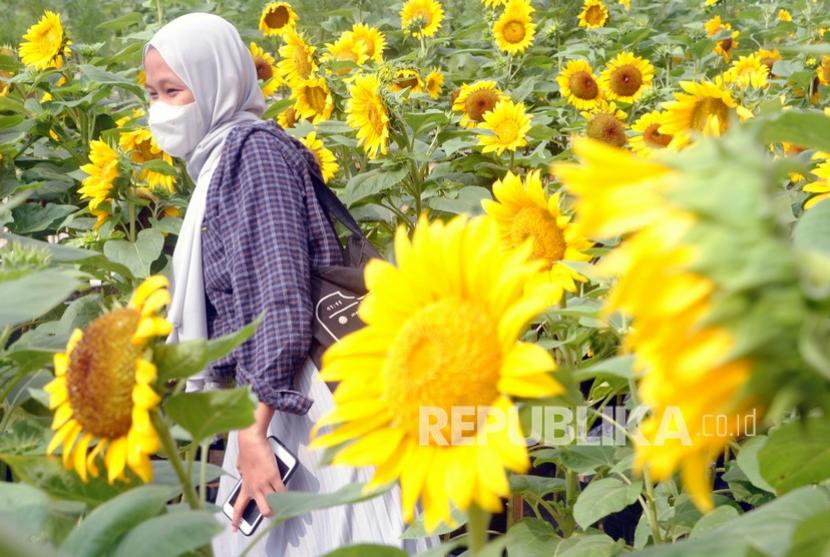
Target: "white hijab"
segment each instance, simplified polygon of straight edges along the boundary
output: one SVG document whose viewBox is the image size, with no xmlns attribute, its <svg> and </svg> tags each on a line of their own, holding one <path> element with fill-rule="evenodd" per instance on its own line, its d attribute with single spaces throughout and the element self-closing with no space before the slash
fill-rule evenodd
<svg viewBox="0 0 830 557">
<path fill-rule="evenodd" d="M 174 252 L 172 266 L 172 300 L 167 317 L 175 326 L 167 342 L 179 342 L 207 337 L 205 294 L 202 268 L 201 231 L 209 183 L 220 158 L 224 141 L 231 129 L 244 122 L 259 120 L 266 105 L 258 83 L 254 61 L 235 27 L 223 18 L 209 13 L 191 13 L 175 19 L 157 31 L 144 48 L 145 57 L 150 46 L 154 47 L 164 60 L 192 92 L 204 122 L 209 122 L 208 131 L 194 149 L 185 156 L 187 170 L 196 185 L 187 209 Z"/>
</svg>

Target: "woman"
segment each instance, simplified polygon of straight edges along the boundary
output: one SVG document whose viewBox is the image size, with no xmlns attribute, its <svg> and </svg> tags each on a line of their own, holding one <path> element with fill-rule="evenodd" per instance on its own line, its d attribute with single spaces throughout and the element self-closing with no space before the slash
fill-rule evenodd
<svg viewBox="0 0 830 557">
<path fill-rule="evenodd" d="M 266 517 L 272 514 L 265 496 L 284 489 L 267 436 L 275 435 L 298 457 L 300 463 L 291 480 L 291 489 L 326 493 L 370 478 L 371 470 L 318 466 L 319 454 L 306 449 L 312 424 L 333 404 L 331 394 L 308 355 L 311 338 L 310 268 L 342 261 L 340 245 L 314 194 L 310 172 L 320 173 L 312 155 L 273 123 L 259 120 L 265 105 L 258 83 L 254 62 L 235 28 L 221 17 L 200 12 L 180 17 L 160 29 L 144 48 L 146 86 L 150 96 L 149 125 L 158 144 L 171 155 L 183 158 L 195 185 L 173 256 L 173 297 L 168 318 L 175 325 L 170 341 L 217 337 L 240 328 L 265 311 L 265 317 L 254 336 L 227 357 L 210 365 L 207 382 L 249 384 L 259 399 L 254 425 L 229 435 L 224 467 L 231 475 L 221 477 L 217 504 L 223 504 L 239 472 L 243 483 L 232 520 L 213 544 L 218 556 L 238 555 L 251 540 L 237 531 L 242 509 L 252 498 Z M 252 554 L 317 556 L 348 543 L 369 542 L 401 545 L 402 523 L 398 488 L 382 496 L 359 504 L 314 512 L 286 522 L 271 531 Z M 269 126 L 278 132 L 277 137 L 263 129 Z"/>
</svg>

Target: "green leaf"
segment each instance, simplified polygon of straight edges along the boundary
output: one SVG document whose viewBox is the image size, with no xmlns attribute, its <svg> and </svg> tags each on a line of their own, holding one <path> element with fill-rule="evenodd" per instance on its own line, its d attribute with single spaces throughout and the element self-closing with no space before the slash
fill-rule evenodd
<svg viewBox="0 0 830 557">
<path fill-rule="evenodd" d="M 609 375 L 625 379 L 629 379 L 633 378 L 633 373 L 634 355 L 624 355 L 622 356 L 617 356 L 602 360 L 586 367 L 575 370 L 574 375 L 575 380 L 582 381 L 588 380 L 600 375 Z"/>
<path fill-rule="evenodd" d="M 627 484 L 616 478 L 603 478 L 590 483 L 585 490 L 581 492 L 574 506 L 573 515 L 575 520 L 579 526 L 585 529 L 609 514 L 620 511 L 636 501 L 642 489 L 642 482 L 638 481 Z"/>
<path fill-rule="evenodd" d="M 159 380 L 163 382 L 173 379 L 187 378 L 203 369 L 207 364 L 207 342 L 202 339 L 189 341 L 173 344 L 159 345 L 153 349 L 153 361 L 157 367 Z"/>
<path fill-rule="evenodd" d="M 830 523 L 830 511 L 827 511 L 814 515 L 800 524 L 795 531 L 793 538 L 793 545 L 787 555 L 789 557 L 819 556 L 824 557 L 830 556 L 830 529 L 827 528 Z"/>
<path fill-rule="evenodd" d="M 22 538 L 27 538 L 41 532 L 45 527 L 49 512 L 48 511 L 49 500 L 47 495 L 42 491 L 26 484 L 5 482 L 0 482 L 0 522 L 14 525 L 18 536 Z"/>
<path fill-rule="evenodd" d="M 767 121 L 761 122 L 761 138 L 764 143 L 774 143 L 787 142 L 806 148 L 813 148 L 825 151 L 830 150 L 830 119 L 821 112 L 815 111 L 783 111 Z"/>
<path fill-rule="evenodd" d="M 511 494 L 526 496 L 533 496 L 537 498 L 542 498 L 551 493 L 556 493 L 563 492 L 565 488 L 565 481 L 561 478 L 557 478 L 532 475 L 512 474 L 509 479 L 510 488 Z"/>
<path fill-rule="evenodd" d="M 255 320 L 237 331 L 208 341 L 206 347 L 206 353 L 207 361 L 210 362 L 220 359 L 228 354 L 237 347 L 249 339 L 255 332 L 265 316 L 265 311 L 259 314 Z"/>
<path fill-rule="evenodd" d="M 31 234 L 37 232 L 41 232 L 50 228 L 50 225 L 57 224 L 67 216 L 78 210 L 74 205 L 62 205 L 51 203 L 42 207 L 36 203 L 25 203 L 12 210 L 14 221 L 7 226 L 17 234 Z"/>
<path fill-rule="evenodd" d="M 22 538 L 19 531 L 14 524 L 0 522 L 0 554 L 4 557 L 53 557 L 57 554 L 50 547 L 40 544 L 33 544 Z"/>
<path fill-rule="evenodd" d="M 142 522 L 161 513 L 165 509 L 165 504 L 174 494 L 170 487 L 149 485 L 136 487 L 102 504 L 89 514 L 71 533 L 61 546 L 61 553 L 73 557 L 95 557 L 111 553 L 121 536 Z"/>
<path fill-rule="evenodd" d="M 12 280 L 0 282 L 0 300 L 14 300 L 13 304 L 1 304 L 0 309 L 0 326 L 13 325 L 27 322 L 47 312 L 65 300 L 81 284 L 72 273 L 51 269 L 26 274 L 22 277 Z"/>
<path fill-rule="evenodd" d="M 830 477 L 830 421 L 823 418 L 809 418 L 803 421 L 795 421 L 785 424 L 770 432 L 768 439 L 758 454 L 761 474 L 778 493 L 783 493 L 798 487 L 822 481 Z"/>
<path fill-rule="evenodd" d="M 695 524 L 690 534 L 690 538 L 697 538 L 716 527 L 729 521 L 739 516 L 739 511 L 729 504 L 717 507 L 707 514 L 703 515 Z"/>
<path fill-rule="evenodd" d="M 177 176 L 178 173 L 175 167 L 161 159 L 152 159 L 142 164 L 140 169 L 150 171 L 169 176 Z"/>
<path fill-rule="evenodd" d="M 155 517 L 142 523 L 126 534 L 113 554 L 119 557 L 175 557 L 209 544 L 214 535 L 221 531 L 222 527 L 211 512 L 185 510 Z"/>
<path fill-rule="evenodd" d="M 214 435 L 233 430 L 243 429 L 253 423 L 257 400 L 248 387 L 203 392 L 181 393 L 170 398 L 165 405 L 165 412 L 179 425 L 191 434 L 194 444 L 198 444 Z"/>
<path fill-rule="evenodd" d="M 560 447 L 560 459 L 563 465 L 569 469 L 582 474 L 591 474 L 596 472 L 599 467 L 606 466 L 612 466 L 616 463 L 615 452 L 616 448 L 612 446 L 597 446 L 576 445 L 572 446 Z"/>
<path fill-rule="evenodd" d="M 146 229 L 139 232 L 135 243 L 124 240 L 110 240 L 104 244 L 104 253 L 107 258 L 128 268 L 135 277 L 142 278 L 147 277 L 150 273 L 150 265 L 160 256 L 164 241 L 162 234 L 158 231 L 153 229 Z"/>
<path fill-rule="evenodd" d="M 756 487 L 772 493 L 776 490 L 761 476 L 758 454 L 767 441 L 767 436 L 758 436 L 752 437 L 743 443 L 736 459 L 738 465 L 752 484 Z"/>
<path fill-rule="evenodd" d="M 524 518 L 511 526 L 504 537 L 506 541 L 505 545 L 507 550 L 508 557 L 547 557 L 554 554 L 556 543 L 560 540 L 550 523 L 534 518 Z"/>
<path fill-rule="evenodd" d="M 339 548 L 331 552 L 325 554 L 325 557 L 407 557 L 407 553 L 398 547 L 376 544 L 357 544 Z"/>
<path fill-rule="evenodd" d="M 619 549 L 620 543 L 618 543 L 608 536 L 603 534 L 593 534 L 591 535 L 575 535 L 561 541 L 550 555 L 554 555 L 557 557 L 611 557 L 619 553 Z"/>
<path fill-rule="evenodd" d="M 343 201 L 345 205 L 349 206 L 360 200 L 377 194 L 392 188 L 404 179 L 408 175 L 409 169 L 405 164 L 400 166 L 391 168 L 381 168 L 359 173 L 353 176 L 347 184 L 343 193 Z"/>
<path fill-rule="evenodd" d="M 796 246 L 803 249 L 819 251 L 830 256 L 830 200 L 823 200 L 804 212 L 800 219 L 797 222 L 793 230 L 793 240 Z"/>
</svg>

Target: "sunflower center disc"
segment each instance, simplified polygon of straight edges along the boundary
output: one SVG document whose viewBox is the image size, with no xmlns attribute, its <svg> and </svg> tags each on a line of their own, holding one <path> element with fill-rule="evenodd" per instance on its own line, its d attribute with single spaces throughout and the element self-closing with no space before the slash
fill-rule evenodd
<svg viewBox="0 0 830 557">
<path fill-rule="evenodd" d="M 728 121 L 728 115 L 729 107 L 720 98 L 704 98 L 696 102 L 691 114 L 690 123 L 690 128 L 699 131 L 703 131 L 710 117 L 716 116 L 720 122 L 721 132 L 725 131 Z"/>
<path fill-rule="evenodd" d="M 272 67 L 266 60 L 258 58 L 256 61 L 256 65 L 257 79 L 267 81 L 273 77 L 273 71 Z"/>
<path fill-rule="evenodd" d="M 520 22 L 516 21 L 509 21 L 503 28 L 503 35 L 506 41 L 512 44 L 520 43 L 524 38 L 526 33 L 524 25 Z"/>
<path fill-rule="evenodd" d="M 619 68 L 612 73 L 610 83 L 612 90 L 618 95 L 626 97 L 634 95 L 640 88 L 643 82 L 641 72 L 635 67 L 630 65 L 626 65 Z"/>
<path fill-rule="evenodd" d="M 573 74 L 569 80 L 569 86 L 574 96 L 580 99 L 587 100 L 591 100 L 596 98 L 599 91 L 597 83 L 588 72 L 581 71 Z"/>
<path fill-rule="evenodd" d="M 386 396 L 396 413 L 395 421 L 411 435 L 430 443 L 437 442 L 433 437 L 421 434 L 427 432 L 431 424 L 442 431 L 444 441 L 450 442 L 453 411 L 458 416 L 463 414 L 465 427 L 474 421 L 475 407 L 492 405 L 498 396 L 497 386 L 500 374 L 502 357 L 498 341 L 496 322 L 477 305 L 458 299 L 442 299 L 424 307 L 405 323 L 390 347 L 388 363 L 385 371 L 387 375 Z M 463 437 L 471 435 L 468 429 Z"/>
<path fill-rule="evenodd" d="M 595 5 L 588 8 L 588 9 L 585 15 L 585 19 L 589 24 L 594 25 L 600 25 L 603 20 L 603 12 L 601 7 Z"/>
<path fill-rule="evenodd" d="M 286 25 L 289 19 L 289 14 L 287 8 L 283 6 L 280 6 L 266 15 L 265 20 L 266 25 L 271 29 L 279 29 Z"/>
<path fill-rule="evenodd" d="M 539 207 L 525 207 L 516 214 L 510 229 L 510 235 L 511 243 L 515 246 L 521 245 L 528 237 L 532 238 L 532 247 L 531 259 L 537 259 L 544 260 L 549 267 L 563 259 L 566 248 L 566 244 L 563 233 L 552 215 Z"/>
<path fill-rule="evenodd" d="M 465 112 L 470 119 L 479 122 L 483 121 L 483 115 L 487 112 L 493 109 L 498 100 L 498 96 L 494 91 L 486 90 L 479 90 L 470 94 L 466 101 L 464 106 Z"/>
<path fill-rule="evenodd" d="M 662 148 L 668 146 L 672 139 L 672 135 L 668 134 L 663 134 L 659 132 L 660 124 L 652 124 L 647 127 L 643 133 L 643 138 L 648 145 Z"/>
<path fill-rule="evenodd" d="M 74 417 L 85 431 L 101 438 L 115 438 L 126 434 L 131 427 L 132 393 L 135 382 L 135 362 L 142 352 L 142 348 L 132 344 L 131 339 L 140 319 L 139 313 L 133 309 L 126 308 L 110 312 L 93 321 L 71 353 L 67 376 L 68 396 Z"/>
<path fill-rule="evenodd" d="M 614 115 L 603 113 L 599 113 L 589 122 L 586 134 L 592 138 L 619 147 L 623 146 L 627 141 L 623 125 Z"/>
</svg>

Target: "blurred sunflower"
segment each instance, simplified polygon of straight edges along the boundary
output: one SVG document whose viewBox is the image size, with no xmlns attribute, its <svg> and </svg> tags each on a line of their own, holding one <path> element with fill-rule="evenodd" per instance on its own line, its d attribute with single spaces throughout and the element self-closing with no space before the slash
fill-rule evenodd
<svg viewBox="0 0 830 557">
<path fill-rule="evenodd" d="M 626 125 L 627 114 L 623 111 L 617 108 L 616 103 L 602 100 L 592 109 L 580 113 L 587 120 L 586 135 L 591 138 L 618 147 L 625 145 L 628 139 L 625 131 Z"/>
<path fill-rule="evenodd" d="M 723 75 L 724 82 L 728 84 L 734 84 L 741 89 L 745 89 L 750 87 L 758 89 L 765 87 L 768 83 L 768 79 L 769 69 L 761 60 L 756 53 L 751 55 L 743 56 L 733 62 L 731 67 Z"/>
<path fill-rule="evenodd" d="M 417 70 L 412 68 L 402 68 L 395 71 L 394 78 L 389 85 L 389 90 L 395 93 L 408 89 L 411 93 L 418 93 L 423 92 L 424 84 Z"/>
<path fill-rule="evenodd" d="M 704 29 L 708 37 L 712 37 L 719 33 L 720 31 L 725 30 L 732 30 L 731 24 L 722 21 L 720 15 L 716 15 L 708 20 L 704 24 Z"/>
<path fill-rule="evenodd" d="M 661 132 L 673 135 L 672 147 L 682 147 L 691 141 L 691 132 L 698 132 L 707 135 L 720 135 L 728 129 L 731 115 L 736 114 L 743 120 L 752 114 L 736 102 L 727 88 L 724 87 L 721 79 L 698 82 L 683 81 L 679 83 L 684 92 L 674 94 L 676 100 L 665 103 L 666 121 L 661 128 Z"/>
<path fill-rule="evenodd" d="M 402 30 L 414 37 L 432 37 L 439 29 L 444 16 L 444 11 L 440 3 L 435 0 L 406 0 L 400 13 Z"/>
<path fill-rule="evenodd" d="M 327 53 L 322 57 L 322 61 L 351 61 L 358 65 L 364 64 L 368 58 L 366 51 L 366 43 L 355 39 L 354 34 L 350 31 L 344 31 L 335 42 L 326 44 Z M 349 73 L 350 68 L 343 68 L 336 71 L 337 75 L 343 75 Z"/>
<path fill-rule="evenodd" d="M 444 81 L 444 74 L 438 69 L 433 69 L 426 77 L 424 81 L 424 87 L 426 91 L 432 99 L 437 99 L 440 95 Z"/>
<path fill-rule="evenodd" d="M 137 164 L 142 164 L 152 160 L 162 160 L 172 165 L 173 161 L 171 156 L 163 151 L 153 138 L 151 131 L 147 128 L 140 128 L 132 131 L 120 132 L 119 137 L 119 145 L 122 150 L 129 155 L 132 161 Z M 170 194 L 174 191 L 175 177 L 147 169 L 142 169 L 136 173 L 137 180 L 146 183 L 150 190 L 161 189 Z"/>
<path fill-rule="evenodd" d="M 600 84 L 603 90 L 604 96 L 611 100 L 633 103 L 639 99 L 645 90 L 651 86 L 655 69 L 649 61 L 637 56 L 630 52 L 625 51 L 620 53 L 608 63 L 600 78 Z"/>
<path fill-rule="evenodd" d="M 271 2 L 264 7 L 259 20 L 259 30 L 266 36 L 280 36 L 290 29 L 293 28 L 298 20 L 298 16 L 292 8 L 287 2 Z"/>
<path fill-rule="evenodd" d="M 21 60 L 24 64 L 31 66 L 38 70 L 43 70 L 51 68 L 61 68 L 64 63 L 64 58 L 70 54 L 69 42 L 65 34 L 60 17 L 57 13 L 46 9 L 40 20 L 29 28 L 23 36 L 23 40 L 18 47 Z"/>
<path fill-rule="evenodd" d="M 7 80 L 15 75 L 13 72 L 0 69 L 0 96 L 7 96 L 12 84 Z M 0 56 L 14 57 L 14 51 L 10 47 L 4 46 L 0 46 Z"/>
<path fill-rule="evenodd" d="M 289 106 L 278 115 L 277 120 L 280 126 L 286 129 L 293 128 L 300 119 L 295 108 L 293 106 Z"/>
<path fill-rule="evenodd" d="M 739 45 L 738 41 L 739 31 L 732 31 L 730 37 L 718 41 L 713 51 L 721 56 L 724 62 L 728 62 L 731 56 L 732 51 Z M 713 37 L 724 31 L 731 31 L 732 27 L 730 23 L 723 22 L 718 15 L 705 22 L 704 27 L 708 37 Z"/>
<path fill-rule="evenodd" d="M 603 97 L 596 77 L 589 63 L 581 59 L 569 61 L 556 79 L 559 86 L 561 96 L 579 110 L 593 109 Z"/>
<path fill-rule="evenodd" d="M 493 109 L 483 115 L 483 122 L 477 127 L 480 132 L 478 145 L 482 147 L 483 153 L 494 152 L 500 155 L 506 151 L 515 151 L 519 148 L 527 145 L 526 136 L 531 127 L 532 116 L 527 114 L 524 103 L 515 103 L 509 99 L 499 101 Z"/>
<path fill-rule="evenodd" d="M 352 29 L 353 41 L 364 44 L 365 50 L 365 55 L 370 59 L 377 63 L 383 63 L 383 51 L 385 47 L 385 37 L 381 31 L 375 27 L 371 27 L 363 23 L 355 23 Z"/>
<path fill-rule="evenodd" d="M 803 191 L 807 193 L 815 194 L 806 201 L 804 205 L 804 209 L 809 209 L 818 203 L 826 199 L 830 198 L 830 161 L 825 161 L 817 166 L 812 172 L 819 180 L 808 184 L 803 187 Z"/>
<path fill-rule="evenodd" d="M 578 22 L 578 26 L 590 29 L 603 27 L 607 22 L 609 15 L 607 8 L 602 0 L 585 0 L 582 10 L 579 15 Z"/>
<path fill-rule="evenodd" d="M 778 21 L 783 22 L 792 22 L 793 20 L 791 13 L 787 10 L 782 8 L 783 9 L 779 9 L 777 16 Z"/>
<path fill-rule="evenodd" d="M 619 4 L 623 6 L 626 10 L 627 11 L 629 11 L 631 7 L 631 0 L 618 0 Z"/>
<path fill-rule="evenodd" d="M 536 26 L 531 17 L 534 9 L 528 0 L 508 0 L 503 12 L 494 24 L 492 30 L 499 48 L 509 54 L 516 54 L 525 51 L 533 42 L 536 30 Z"/>
<path fill-rule="evenodd" d="M 280 77 L 292 88 L 297 84 L 309 78 L 318 68 L 314 53 L 317 48 L 306 43 L 301 34 L 296 32 L 292 29 L 288 29 L 284 35 L 285 44 L 278 49 L 281 59 L 277 65 Z"/>
<path fill-rule="evenodd" d="M 783 57 L 777 49 L 770 50 L 766 49 L 759 49 L 755 54 L 768 69 L 768 75 L 774 78 L 773 69 L 774 65 L 777 61 L 781 61 Z"/>
<path fill-rule="evenodd" d="M 480 0 L 485 7 L 493 9 L 497 8 L 507 3 L 508 0 Z"/>
<path fill-rule="evenodd" d="M 257 73 L 257 77 L 259 81 L 260 79 L 262 92 L 265 97 L 272 96 L 279 86 L 283 84 L 277 68 L 276 61 L 272 55 L 264 50 L 254 42 L 249 43 L 249 50 L 254 61 Z"/>
<path fill-rule="evenodd" d="M 394 240 L 396 265 L 379 259 L 371 260 L 365 270 L 368 293 L 357 310 L 366 327 L 343 338 L 324 353 L 321 378 L 340 382 L 334 393 L 336 407 L 318 421 L 312 433 L 314 449 L 352 443 L 338 450 L 332 462 L 354 466 L 376 465 L 368 490 L 400 479 L 404 520 L 411 521 L 418 498 L 423 502 L 425 529 L 432 533 L 440 523 L 453 524 L 451 505 L 464 511 L 474 504 L 494 512 L 501 510 L 501 498 L 510 494 L 505 468 L 520 473 L 530 467 L 521 426 L 510 396 L 534 398 L 555 395 L 563 389 L 550 374 L 556 367 L 551 355 L 538 345 L 518 340 L 529 322 L 547 307 L 552 287 L 524 290 L 539 268 L 527 259 L 529 244 L 512 251 L 504 250 L 493 219 L 458 216 L 446 224 L 420 217 L 411 241 L 400 226 Z M 432 435 L 423 431 L 423 409 L 436 409 L 450 414 L 457 408 L 477 408 L 481 418 L 458 432 L 447 426 Z M 328 425 L 334 428 L 319 436 L 319 429 Z"/>
<path fill-rule="evenodd" d="M 314 76 L 299 83 L 296 83 L 292 90 L 291 98 L 295 100 L 294 107 L 298 116 L 309 120 L 314 124 L 330 118 L 333 111 L 333 98 L 328 85 L 324 77 L 320 76 Z"/>
<path fill-rule="evenodd" d="M 671 135 L 660 132 L 660 128 L 665 120 L 665 113 L 657 111 L 652 111 L 641 116 L 632 126 L 632 130 L 638 134 L 629 139 L 630 147 L 636 153 L 642 156 L 647 156 L 657 150 L 666 148 L 670 143 L 672 139 Z"/>
<path fill-rule="evenodd" d="M 822 56 L 821 62 L 816 70 L 816 74 L 821 84 L 826 85 L 830 85 L 830 56 Z"/>
<path fill-rule="evenodd" d="M 90 144 L 89 163 L 81 166 L 80 169 L 89 175 L 82 182 L 82 186 L 79 190 L 82 199 L 89 199 L 89 210 L 95 212 L 101 204 L 111 201 L 111 192 L 114 186 L 114 182 L 119 176 L 119 156 L 116 150 L 102 140 L 92 140 Z M 99 227 L 102 222 L 99 215 Z"/>
<path fill-rule="evenodd" d="M 483 210 L 497 223 L 503 243 L 509 249 L 517 248 L 530 237 L 532 243 L 531 260 L 543 262 L 540 274 L 530 285 L 543 281 L 557 286 L 551 304 L 558 303 L 563 289 L 572 292 L 576 291 L 575 281 L 585 282 L 584 278 L 562 261 L 587 261 L 592 258 L 583 252 L 593 244 L 578 233 L 569 216 L 562 214 L 560 207 L 560 192 L 547 197 L 541 182 L 540 171 L 529 172 L 525 180 L 509 171 L 504 178 L 493 183 L 493 193 L 496 200 L 485 199 L 481 202 Z"/>
<path fill-rule="evenodd" d="M 324 182 L 328 183 L 330 179 L 334 177 L 339 170 L 339 166 L 333 153 L 326 147 L 321 139 L 317 137 L 316 132 L 311 132 L 300 140 L 309 150 L 314 156 L 322 175 Z"/>
<path fill-rule="evenodd" d="M 463 113 L 460 125 L 467 128 L 474 128 L 484 120 L 484 115 L 493 109 L 499 101 L 510 98 L 497 88 L 495 81 L 489 80 L 483 80 L 470 84 L 463 84 L 452 105 L 452 111 Z"/>
<path fill-rule="evenodd" d="M 379 153 L 385 155 L 388 151 L 390 119 L 389 114 L 381 94 L 381 85 L 377 76 L 373 74 L 357 75 L 354 80 L 349 86 L 350 97 L 346 106 L 346 120 L 348 125 L 357 131 L 358 145 L 363 147 L 370 159 L 376 159 Z"/>
<path fill-rule="evenodd" d="M 154 337 L 163 337 L 170 333 L 172 325 L 158 314 L 170 301 L 167 277 L 156 275 L 147 279 L 135 290 L 127 307 L 113 310 L 96 319 L 83 330 L 77 329 L 72 333 L 65 352 L 54 355 L 55 378 L 43 388 L 49 394 L 49 406 L 54 412 L 51 428 L 55 433 L 47 449 L 49 455 L 63 444 L 62 463 L 69 469 L 74 468 L 84 482 L 89 476 L 98 477 L 97 456 L 103 456 L 109 483 L 125 478 L 125 467 L 129 467 L 144 483 L 152 480 L 152 468 L 149 456 L 159 449 L 159 438 L 149 416 L 161 399 L 153 389 L 157 371 L 155 365 L 144 357 L 145 351 Z"/>
</svg>

